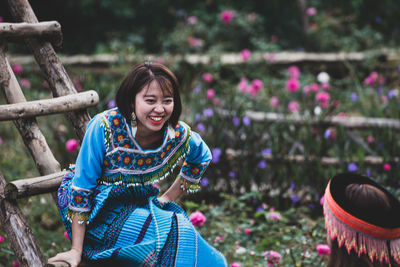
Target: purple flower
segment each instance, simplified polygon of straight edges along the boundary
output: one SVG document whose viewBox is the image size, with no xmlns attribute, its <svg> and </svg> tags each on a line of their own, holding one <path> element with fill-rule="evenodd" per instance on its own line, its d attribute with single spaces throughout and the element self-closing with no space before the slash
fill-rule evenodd
<svg viewBox="0 0 400 267">
<path fill-rule="evenodd" d="M 251 122 L 251 120 L 248 116 L 244 116 L 242 120 L 243 120 L 243 124 L 246 126 L 249 126 Z"/>
<path fill-rule="evenodd" d="M 209 179 L 207 177 L 203 177 L 201 181 L 201 185 L 204 187 L 207 187 L 205 186 L 209 185 Z"/>
<path fill-rule="evenodd" d="M 350 163 L 348 166 L 348 171 L 350 172 L 354 172 L 358 170 L 358 166 L 354 163 Z"/>
<path fill-rule="evenodd" d="M 261 155 L 265 157 L 270 156 L 272 153 L 270 148 L 266 148 L 261 151 Z"/>
<path fill-rule="evenodd" d="M 382 20 L 380 16 L 377 16 L 375 19 L 375 20 L 379 25 L 382 21 Z"/>
<path fill-rule="evenodd" d="M 201 91 L 201 86 L 199 85 L 197 85 L 193 90 L 194 93 L 197 94 Z"/>
<path fill-rule="evenodd" d="M 206 117 L 211 117 L 215 114 L 214 113 L 212 109 L 204 109 L 203 111 L 203 115 Z"/>
<path fill-rule="evenodd" d="M 3 141 L 1 137 L 0 138 L 0 147 L 2 145 Z"/>
<path fill-rule="evenodd" d="M 267 165 L 265 160 L 261 160 L 258 164 L 257 167 L 261 169 L 264 169 Z"/>
<path fill-rule="evenodd" d="M 398 72 L 400 72 L 400 63 L 398 66 Z"/>
<path fill-rule="evenodd" d="M 220 159 L 221 153 L 221 149 L 219 148 L 215 148 L 213 149 L 212 150 L 212 162 L 214 163 L 218 163 Z"/>
<path fill-rule="evenodd" d="M 205 127 L 203 123 L 198 123 L 196 127 L 197 127 L 198 131 L 202 133 L 205 132 Z"/>
<path fill-rule="evenodd" d="M 294 190 L 295 186 L 295 183 L 293 182 L 291 182 L 290 187 L 291 190 Z"/>
<path fill-rule="evenodd" d="M 256 212 L 263 212 L 264 210 L 264 208 L 261 204 L 256 210 Z"/>
<path fill-rule="evenodd" d="M 196 122 L 200 120 L 201 118 L 201 114 L 197 113 L 196 112 L 195 119 Z"/>
<path fill-rule="evenodd" d="M 324 134 L 324 138 L 327 139 L 329 139 L 331 133 L 330 129 L 327 129 Z"/>
<path fill-rule="evenodd" d="M 240 124 L 240 118 L 236 117 L 233 117 L 232 120 L 233 125 L 236 127 L 238 127 Z"/>
<path fill-rule="evenodd" d="M 313 203 L 311 203 L 308 205 L 310 209 L 315 209 L 315 204 Z"/>
<path fill-rule="evenodd" d="M 352 92 L 351 96 L 351 100 L 352 102 L 356 102 L 357 100 L 357 94 L 354 92 Z"/>
<path fill-rule="evenodd" d="M 370 177 L 371 173 L 371 172 L 368 168 L 366 171 L 366 176 Z"/>
<path fill-rule="evenodd" d="M 381 87 L 380 86 L 377 90 L 377 94 L 379 95 L 383 93 L 383 88 Z"/>
<path fill-rule="evenodd" d="M 107 104 L 108 108 L 111 109 L 115 107 L 116 107 L 116 103 L 115 100 L 110 100 Z"/>
<path fill-rule="evenodd" d="M 300 200 L 300 198 L 295 194 L 294 193 L 291 197 L 292 202 L 294 203 L 298 203 Z"/>
<path fill-rule="evenodd" d="M 236 173 L 234 171 L 230 171 L 229 174 L 229 175 L 231 178 L 235 178 L 236 177 Z"/>
<path fill-rule="evenodd" d="M 388 97 L 391 99 L 395 97 L 396 95 L 395 91 L 392 89 L 388 92 Z"/>
</svg>

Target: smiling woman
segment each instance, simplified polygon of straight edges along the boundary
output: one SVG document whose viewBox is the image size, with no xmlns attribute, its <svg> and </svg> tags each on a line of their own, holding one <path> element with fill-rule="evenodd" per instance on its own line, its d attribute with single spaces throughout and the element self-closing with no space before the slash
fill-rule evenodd
<svg viewBox="0 0 400 267">
<path fill-rule="evenodd" d="M 188 125 L 179 120 L 181 105 L 178 83 L 173 73 L 167 68 L 160 64 L 145 63 L 134 67 L 121 84 L 116 97 L 117 107 L 98 114 L 89 123 L 75 167 L 65 177 L 58 192 L 58 206 L 65 226 L 72 241 L 72 249 L 58 254 L 48 262 L 61 261 L 69 262 L 73 266 L 77 266 L 82 258 L 98 263 L 112 261 L 124 266 L 211 266 L 228 266 L 225 257 L 203 239 L 195 229 L 184 210 L 175 203 L 176 199 L 187 192 L 192 193 L 199 189 L 202 176 L 211 160 L 211 152 L 199 135 L 191 130 Z M 183 158 L 184 160 L 180 173 L 171 186 L 162 196 L 158 197 L 160 191 L 154 184 L 172 174 L 174 169 Z"/>
</svg>

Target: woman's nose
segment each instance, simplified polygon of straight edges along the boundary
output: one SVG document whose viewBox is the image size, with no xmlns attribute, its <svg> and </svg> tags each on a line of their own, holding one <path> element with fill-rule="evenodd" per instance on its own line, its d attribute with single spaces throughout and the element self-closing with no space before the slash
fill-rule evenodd
<svg viewBox="0 0 400 267">
<path fill-rule="evenodd" d="M 158 105 L 156 105 L 155 110 L 156 112 L 160 112 L 160 113 L 164 111 L 164 107 L 160 104 Z"/>
</svg>

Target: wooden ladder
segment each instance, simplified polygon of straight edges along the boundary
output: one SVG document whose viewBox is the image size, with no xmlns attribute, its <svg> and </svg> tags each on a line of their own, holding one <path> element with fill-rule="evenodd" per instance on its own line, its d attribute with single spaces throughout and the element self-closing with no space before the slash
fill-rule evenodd
<svg viewBox="0 0 400 267">
<path fill-rule="evenodd" d="M 59 47 L 62 42 L 61 25 L 55 21 L 39 23 L 28 1 L 24 0 L 8 0 L 8 5 L 12 16 L 17 23 L 0 23 L 0 85 L 8 104 L 0 106 L 0 121 L 13 120 L 24 142 L 35 162 L 41 177 L 17 180 L 7 184 L 0 171 L 0 224 L 4 229 L 13 250 L 22 266 L 45 266 L 45 260 L 39 248 L 30 228 L 15 201 L 19 198 L 52 192 L 53 197 L 56 201 L 56 192 L 66 171 L 61 171 L 60 166 L 50 149 L 36 122 L 36 116 L 40 116 L 58 113 L 64 113 L 71 124 L 78 138 L 82 141 L 90 117 L 86 108 L 97 104 L 99 100 L 98 94 L 94 91 L 77 93 L 72 82 L 55 52 L 51 43 Z M 27 102 L 6 56 L 6 48 L 9 41 L 16 42 L 24 41 L 33 54 L 52 91 L 53 99 L 40 100 Z M 56 266 L 68 266 L 63 263 Z"/>
</svg>

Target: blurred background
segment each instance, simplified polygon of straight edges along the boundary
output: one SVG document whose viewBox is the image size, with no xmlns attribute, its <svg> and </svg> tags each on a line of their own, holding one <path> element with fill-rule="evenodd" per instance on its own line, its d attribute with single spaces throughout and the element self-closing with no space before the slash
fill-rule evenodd
<svg viewBox="0 0 400 267">
<path fill-rule="evenodd" d="M 184 111 L 181 117 L 206 140 L 213 154 L 213 160 L 203 179 L 200 193 L 182 199 L 181 204 L 189 214 L 198 210 L 206 216 L 204 224 L 196 226 L 205 238 L 225 254 L 231 266 L 277 266 L 279 262 L 267 262 L 271 251 L 279 253 L 281 266 L 321 266 L 328 257 L 316 247 L 326 243 L 321 201 L 328 179 L 340 172 L 356 172 L 372 177 L 400 198 L 399 128 L 400 34 L 398 13 L 400 2 L 393 0 L 372 1 L 368 0 L 328 1 L 304 0 L 169 1 L 83 0 L 79 1 L 31 0 L 31 5 L 39 21 L 57 20 L 62 26 L 63 47 L 56 49 L 78 91 L 97 90 L 101 103 L 88 111 L 92 116 L 101 111 L 115 106 L 114 95 L 122 79 L 132 66 L 149 59 L 167 65 L 177 76 L 181 84 Z M 46 258 L 69 247 L 57 209 L 48 194 L 19 201 Z M 33 161 L 27 154 L 21 138 L 12 122 L 0 122 L 0 169 L 7 181 L 39 176 Z M 51 98 L 50 90 L 28 49 L 22 44 L 8 43 L 8 58 L 28 100 Z M 53 152 L 63 169 L 75 162 L 79 147 L 71 127 L 62 114 L 38 118 L 38 122 Z M 0 228 L 0 266 L 19 265 L 4 233 Z M 1 22 L 14 22 L 9 13 L 6 1 L 0 1 L 0 18 Z M 163 190 L 171 183 L 171 179 L 160 185 Z M 328 123 L 333 119 L 341 119 L 341 123 Z M 4 98 L 0 98 L 0 103 L 5 104 Z"/>
</svg>

